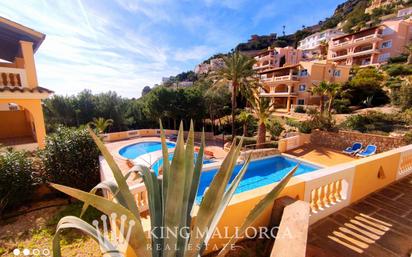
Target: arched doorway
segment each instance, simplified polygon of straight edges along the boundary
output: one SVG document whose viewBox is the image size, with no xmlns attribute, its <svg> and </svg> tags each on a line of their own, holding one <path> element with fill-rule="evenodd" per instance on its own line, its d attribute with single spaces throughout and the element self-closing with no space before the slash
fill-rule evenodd
<svg viewBox="0 0 412 257">
<path fill-rule="evenodd" d="M 0 120 L 3 122 L 0 122 L 0 144 L 7 146 L 16 145 L 37 143 L 36 129 L 35 124 L 35 120 L 33 115 L 30 110 L 18 104 L 13 102 L 9 102 L 5 103 L 0 103 Z"/>
</svg>

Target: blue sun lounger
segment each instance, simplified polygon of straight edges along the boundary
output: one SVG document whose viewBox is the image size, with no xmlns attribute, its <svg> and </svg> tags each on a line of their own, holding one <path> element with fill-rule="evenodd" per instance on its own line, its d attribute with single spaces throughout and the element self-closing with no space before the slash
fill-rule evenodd
<svg viewBox="0 0 412 257">
<path fill-rule="evenodd" d="M 375 154 L 377 150 L 377 147 L 374 145 L 368 145 L 364 150 L 358 153 L 357 152 L 357 156 L 362 157 L 367 157 Z"/>
<path fill-rule="evenodd" d="M 343 153 L 351 155 L 353 155 L 357 153 L 361 150 L 362 146 L 362 144 L 357 142 L 355 142 L 351 147 L 347 147 L 344 151 L 343 149 Z"/>
</svg>

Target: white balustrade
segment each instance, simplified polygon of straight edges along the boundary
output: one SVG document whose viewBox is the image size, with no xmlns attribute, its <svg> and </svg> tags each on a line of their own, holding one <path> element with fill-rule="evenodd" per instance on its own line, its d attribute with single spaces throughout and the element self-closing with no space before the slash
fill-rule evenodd
<svg viewBox="0 0 412 257">
<path fill-rule="evenodd" d="M 400 154 L 400 158 L 398 170 L 397 175 L 397 180 L 402 178 L 410 174 L 412 174 L 412 145 L 408 145 L 408 146 L 402 148 L 403 150 Z"/>
<path fill-rule="evenodd" d="M 305 180 L 305 201 L 309 202 L 311 210 L 310 224 L 311 224 L 333 213 L 350 204 L 351 195 L 354 175 L 355 170 L 354 166 L 346 165 L 338 165 L 338 166 L 322 169 L 316 172 L 306 174 L 302 175 L 302 179 Z"/>
<path fill-rule="evenodd" d="M 137 184 L 130 187 L 130 190 L 136 202 L 140 212 L 143 212 L 149 210 L 148 195 L 145 185 L 142 183 L 139 184 Z"/>
</svg>

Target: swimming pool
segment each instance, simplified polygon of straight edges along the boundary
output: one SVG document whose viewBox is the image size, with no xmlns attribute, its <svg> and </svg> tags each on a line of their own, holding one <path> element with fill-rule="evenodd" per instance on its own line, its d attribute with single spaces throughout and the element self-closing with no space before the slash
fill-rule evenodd
<svg viewBox="0 0 412 257">
<path fill-rule="evenodd" d="M 119 154 L 124 157 L 130 159 L 134 159 L 144 154 L 145 154 L 156 151 L 161 150 L 162 148 L 161 142 L 157 142 L 153 141 L 154 142 L 142 142 L 130 145 L 124 147 L 119 150 Z M 173 148 L 175 147 L 175 143 L 169 142 L 166 143 L 166 144 L 168 148 Z"/>
<path fill-rule="evenodd" d="M 163 163 L 163 158 L 160 158 L 159 160 L 155 162 L 152 166 L 153 171 L 158 175 L 159 168 L 162 167 Z M 203 164 L 209 164 L 215 162 L 212 160 L 203 158 Z M 170 162 L 173 158 L 173 154 L 169 154 L 169 160 Z M 194 153 L 194 162 L 196 162 L 197 157 L 197 153 Z"/>
<path fill-rule="evenodd" d="M 298 161 L 284 156 L 275 156 L 269 158 L 251 161 L 248 168 L 234 194 L 236 194 L 264 186 L 280 181 L 292 168 L 298 164 Z M 200 182 L 196 198 L 196 203 L 199 204 L 203 196 L 205 190 L 210 184 L 218 170 L 219 169 L 212 169 L 214 170 L 202 171 Z M 301 163 L 294 175 L 295 176 L 320 169 L 320 167 L 306 163 Z M 230 183 L 239 172 L 243 164 L 236 165 L 236 166 L 230 181 Z"/>
</svg>

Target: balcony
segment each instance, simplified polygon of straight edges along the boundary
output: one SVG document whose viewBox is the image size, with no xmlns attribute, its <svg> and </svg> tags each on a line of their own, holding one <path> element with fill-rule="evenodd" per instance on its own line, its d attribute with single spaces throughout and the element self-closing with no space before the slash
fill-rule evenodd
<svg viewBox="0 0 412 257">
<path fill-rule="evenodd" d="M 346 54 L 342 55 L 333 55 L 330 59 L 334 61 L 343 60 L 349 57 L 356 57 L 366 55 L 374 54 L 378 54 L 380 53 L 378 49 L 376 49 L 370 48 L 372 49 L 367 49 L 354 52 L 350 52 Z"/>
<path fill-rule="evenodd" d="M 373 34 L 369 35 L 355 39 L 350 40 L 339 43 L 340 42 L 333 42 L 330 47 L 330 49 L 336 50 L 360 44 L 369 43 L 377 41 L 382 40 L 382 35 L 380 34 Z"/>
<path fill-rule="evenodd" d="M 12 68 L 4 67 L 0 67 L 0 87 L 28 87 L 27 83 L 26 72 L 24 69 Z"/>
<path fill-rule="evenodd" d="M 299 76 L 295 75 L 286 75 L 284 76 L 280 76 L 272 77 L 266 78 L 268 77 L 261 77 L 261 81 L 266 82 L 288 82 L 297 81 L 299 80 Z"/>
</svg>

